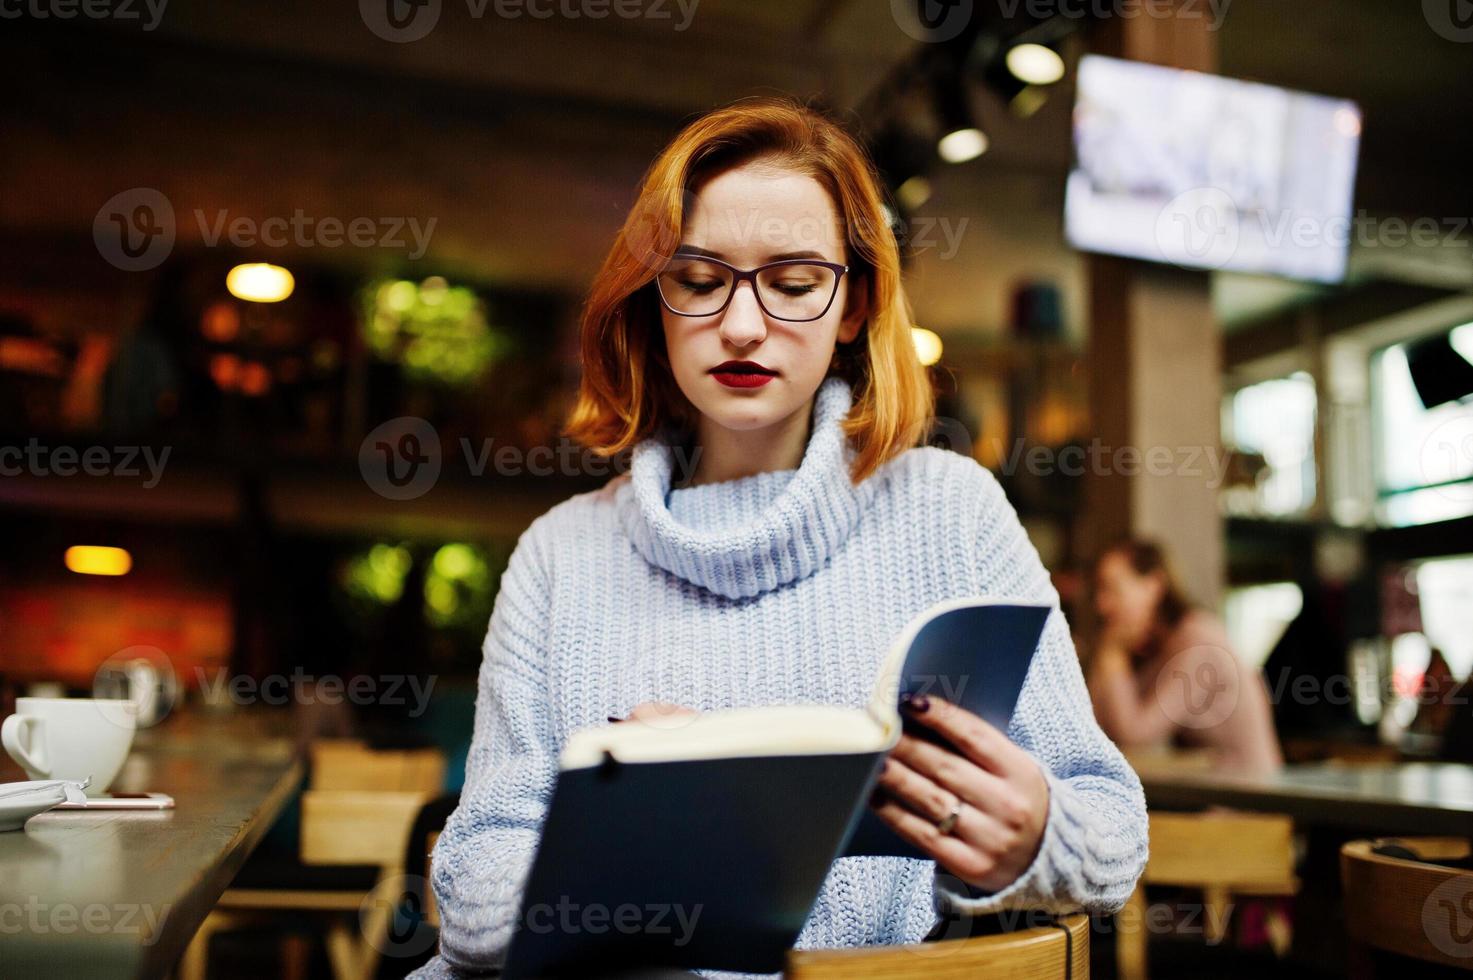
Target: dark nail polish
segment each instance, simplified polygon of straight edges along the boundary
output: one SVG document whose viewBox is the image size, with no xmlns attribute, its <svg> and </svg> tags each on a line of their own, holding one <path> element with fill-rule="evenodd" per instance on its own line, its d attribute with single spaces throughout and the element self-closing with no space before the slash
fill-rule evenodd
<svg viewBox="0 0 1473 980">
<path fill-rule="evenodd" d="M 889 799 L 883 790 L 877 788 L 871 793 L 868 804 L 872 807 L 877 807 L 882 805 Z"/>
<path fill-rule="evenodd" d="M 901 701 L 902 707 L 914 713 L 924 713 L 930 708 L 930 700 L 925 694 L 907 694 L 902 696 Z"/>
<path fill-rule="evenodd" d="M 624 719 L 613 715 L 608 716 L 608 721 L 612 723 L 618 723 L 624 721 Z"/>
</svg>

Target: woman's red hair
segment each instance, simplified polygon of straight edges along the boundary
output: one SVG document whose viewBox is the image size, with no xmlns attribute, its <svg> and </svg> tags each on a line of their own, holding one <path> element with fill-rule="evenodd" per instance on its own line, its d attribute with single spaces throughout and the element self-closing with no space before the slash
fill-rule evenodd
<svg viewBox="0 0 1473 980">
<path fill-rule="evenodd" d="M 697 187 L 714 174 L 757 159 L 813 177 L 827 190 L 846 229 L 850 290 L 867 289 L 869 319 L 853 343 L 839 344 L 830 373 L 846 377 L 854 390 L 854 404 L 843 427 L 857 453 L 850 478 L 858 484 L 889 459 L 920 442 L 930 426 L 935 396 L 910 334 L 914 320 L 902 284 L 897 243 L 884 210 L 878 174 L 862 146 L 839 125 L 816 110 L 787 97 L 744 100 L 706 114 L 687 125 L 654 161 L 641 182 L 638 197 L 593 283 L 580 320 L 582 375 L 579 396 L 564 433 L 600 455 L 614 456 L 668 425 L 691 429 L 694 410 L 674 381 L 666 351 L 658 301 L 651 284 L 681 242 L 682 226 Z"/>
</svg>

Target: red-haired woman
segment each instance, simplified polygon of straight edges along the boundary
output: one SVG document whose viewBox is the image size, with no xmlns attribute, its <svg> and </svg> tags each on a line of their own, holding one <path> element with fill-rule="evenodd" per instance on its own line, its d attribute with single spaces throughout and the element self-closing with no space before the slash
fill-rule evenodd
<svg viewBox="0 0 1473 980">
<path fill-rule="evenodd" d="M 915 942 L 932 930 L 938 909 L 983 912 L 1015 907 L 1112 911 L 1127 899 L 1146 858 L 1145 808 L 1139 781 L 1095 723 L 1074 649 L 1050 579 L 993 476 L 968 457 L 919 445 L 931 421 L 932 393 L 912 344 L 912 321 L 876 172 L 856 140 L 825 116 L 788 99 L 742 101 L 694 120 L 657 156 L 592 288 L 581 322 L 583 386 L 567 432 L 601 454 L 633 449 L 630 472 L 547 511 L 519 539 L 491 616 L 463 797 L 434 850 L 433 881 L 443 923 L 440 953 L 424 976 L 495 966 L 507 947 L 563 742 L 571 731 L 619 717 L 788 703 L 864 704 L 888 643 L 915 613 L 942 599 L 987 594 L 1055 605 L 1007 733 L 936 698 L 916 698 L 909 711 L 962 747 L 958 755 L 906 736 L 885 765 L 880 815 L 935 859 L 845 858 L 836 861 L 797 943 L 810 948 Z"/>
</svg>

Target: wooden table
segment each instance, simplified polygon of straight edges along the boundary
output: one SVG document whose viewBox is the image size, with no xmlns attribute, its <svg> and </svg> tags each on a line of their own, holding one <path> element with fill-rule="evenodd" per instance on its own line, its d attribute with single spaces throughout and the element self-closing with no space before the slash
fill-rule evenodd
<svg viewBox="0 0 1473 980">
<path fill-rule="evenodd" d="M 1196 809 L 1217 805 L 1236 809 L 1288 814 L 1299 824 L 1342 828 L 1384 835 L 1443 835 L 1473 837 L 1473 767 L 1448 763 L 1390 763 L 1356 764 L 1317 763 L 1289 766 L 1270 777 L 1231 776 L 1187 769 L 1176 771 L 1146 769 L 1140 774 L 1149 806 L 1170 809 Z"/>
<path fill-rule="evenodd" d="M 288 740 L 269 734 L 269 721 L 256 714 L 244 713 L 222 718 L 179 715 L 139 734 L 115 790 L 167 792 L 178 801 L 175 810 L 152 812 L 48 812 L 32 819 L 23 831 L 0 833 L 0 976 L 49 978 L 150 978 L 163 976 L 173 967 L 201 922 L 303 781 L 304 767 Z M 5 759 L 0 781 L 25 778 Z"/>
</svg>

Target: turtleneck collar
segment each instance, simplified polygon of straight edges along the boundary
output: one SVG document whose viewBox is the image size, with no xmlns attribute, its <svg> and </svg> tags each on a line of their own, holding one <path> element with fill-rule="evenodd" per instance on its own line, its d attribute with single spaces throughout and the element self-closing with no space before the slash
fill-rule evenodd
<svg viewBox="0 0 1473 980">
<path fill-rule="evenodd" d="M 873 478 L 855 487 L 848 476 L 854 453 L 840 425 L 852 406 L 852 392 L 847 381 L 834 375 L 822 382 L 815 399 L 810 435 L 799 469 L 760 474 L 674 491 L 699 496 L 696 509 L 711 516 L 699 528 L 679 521 L 668 507 L 675 451 L 668 438 L 649 438 L 636 445 L 631 458 L 630 479 L 621 492 L 619 507 L 621 524 L 641 555 L 650 563 L 700 587 L 732 599 L 749 598 L 812 574 L 840 549 L 873 493 Z"/>
</svg>

